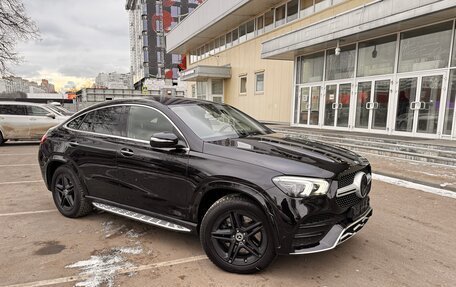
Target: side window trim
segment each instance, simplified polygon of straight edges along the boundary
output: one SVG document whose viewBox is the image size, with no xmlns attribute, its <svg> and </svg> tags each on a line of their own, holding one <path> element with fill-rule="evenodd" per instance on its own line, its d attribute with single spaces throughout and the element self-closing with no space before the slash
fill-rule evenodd
<svg viewBox="0 0 456 287">
<path fill-rule="evenodd" d="M 156 111 L 165 117 L 173 126 L 177 131 L 184 141 L 187 147 L 184 149 L 190 150 L 190 146 L 187 140 L 184 135 L 181 131 L 171 119 L 165 114 L 161 111 L 153 107 L 147 105 L 135 104 L 119 104 L 115 105 L 111 105 L 103 107 L 88 111 L 79 116 L 84 116 L 84 120 L 86 116 L 90 113 L 101 109 L 114 107 L 121 106 L 124 108 L 123 117 L 123 132 L 126 133 L 122 136 L 107 135 L 89 131 L 85 131 L 73 129 L 67 126 L 71 121 L 66 122 L 63 127 L 69 130 L 81 133 L 86 133 L 90 134 L 107 136 L 109 137 L 122 139 L 132 141 L 145 143 L 149 143 L 148 141 L 133 139 L 127 137 L 127 124 L 129 108 L 132 106 L 136 106 L 148 108 Z M 82 121 L 81 122 L 78 128 L 80 128 Z M 77 118 L 73 119 L 74 120 Z"/>
</svg>

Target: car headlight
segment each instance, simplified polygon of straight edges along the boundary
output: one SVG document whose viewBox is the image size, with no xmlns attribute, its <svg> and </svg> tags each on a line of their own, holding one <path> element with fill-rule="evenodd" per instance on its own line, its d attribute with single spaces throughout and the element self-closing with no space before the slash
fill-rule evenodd
<svg viewBox="0 0 456 287">
<path fill-rule="evenodd" d="M 326 194 L 329 188 L 329 182 L 323 179 L 313 178 L 296 177 L 290 176 L 279 176 L 272 179 L 275 185 L 283 192 L 288 195 L 292 197 L 307 197 L 313 195 L 322 195 Z"/>
</svg>

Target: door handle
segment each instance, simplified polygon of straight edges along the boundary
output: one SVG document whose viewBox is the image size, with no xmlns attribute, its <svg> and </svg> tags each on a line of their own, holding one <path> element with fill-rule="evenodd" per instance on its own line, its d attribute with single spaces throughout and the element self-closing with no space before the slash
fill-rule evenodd
<svg viewBox="0 0 456 287">
<path fill-rule="evenodd" d="M 343 108 L 343 104 L 341 103 L 338 104 L 338 109 L 342 109 Z"/>
<path fill-rule="evenodd" d="M 374 107 L 372 108 L 377 109 L 379 108 L 379 103 L 377 102 L 372 103 L 374 104 Z"/>
<path fill-rule="evenodd" d="M 130 157 L 134 155 L 134 152 L 131 150 L 126 148 L 122 148 L 120 151 L 121 154 L 126 157 Z"/>
<path fill-rule="evenodd" d="M 79 143 L 77 142 L 69 142 L 69 145 L 73 147 L 75 147 L 79 146 Z"/>
<path fill-rule="evenodd" d="M 338 108 L 336 106 L 338 105 L 335 103 L 332 104 L 332 109 L 334 110 Z"/>
</svg>

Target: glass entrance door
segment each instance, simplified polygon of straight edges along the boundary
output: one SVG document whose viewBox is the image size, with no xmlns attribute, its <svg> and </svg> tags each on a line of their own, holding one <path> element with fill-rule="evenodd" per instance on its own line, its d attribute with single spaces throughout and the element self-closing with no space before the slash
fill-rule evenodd
<svg viewBox="0 0 456 287">
<path fill-rule="evenodd" d="M 306 86 L 300 88 L 300 106 L 299 123 L 301 124 L 314 126 L 319 124 L 320 108 L 321 86 Z"/>
<path fill-rule="evenodd" d="M 355 127 L 359 129 L 369 129 L 386 130 L 387 126 L 389 100 L 391 87 L 391 79 L 383 79 L 385 80 L 365 81 L 358 82 L 356 90 Z"/>
<path fill-rule="evenodd" d="M 340 84 L 331 84 L 326 86 L 325 101 L 325 109 L 324 124 L 325 126 L 344 127 L 348 127 L 350 115 L 350 103 L 351 99 L 352 83 L 342 83 Z"/>
<path fill-rule="evenodd" d="M 438 130 L 438 125 L 440 118 L 443 114 L 440 110 L 443 84 L 444 86 L 444 75 L 425 75 L 417 77 L 400 78 L 398 82 L 398 90 L 396 102 L 395 132 L 402 132 L 417 134 L 428 135 L 437 134 Z"/>
</svg>

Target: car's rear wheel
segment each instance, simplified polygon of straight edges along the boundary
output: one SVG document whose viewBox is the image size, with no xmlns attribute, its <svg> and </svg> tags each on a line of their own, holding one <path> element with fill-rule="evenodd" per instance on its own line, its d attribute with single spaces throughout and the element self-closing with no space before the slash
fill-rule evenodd
<svg viewBox="0 0 456 287">
<path fill-rule="evenodd" d="M 204 250 L 211 261 L 220 268 L 229 272 L 245 274 L 253 273 L 264 269 L 273 261 L 276 256 L 275 248 L 273 242 L 271 228 L 263 211 L 255 204 L 246 198 L 236 195 L 229 195 L 217 201 L 209 208 L 202 221 L 200 231 L 200 237 Z"/>
<path fill-rule="evenodd" d="M 55 172 L 52 179 L 52 184 L 51 188 L 55 205 L 61 214 L 67 217 L 74 218 L 85 216 L 92 211 L 92 206 L 88 199 L 84 198 L 84 190 L 75 172 L 70 167 L 64 166 L 60 166 Z"/>
</svg>

